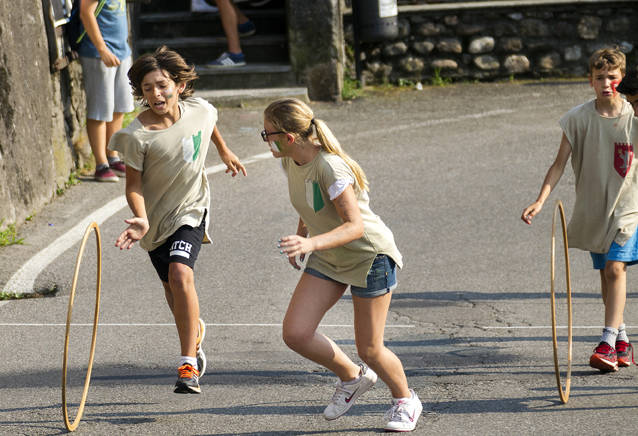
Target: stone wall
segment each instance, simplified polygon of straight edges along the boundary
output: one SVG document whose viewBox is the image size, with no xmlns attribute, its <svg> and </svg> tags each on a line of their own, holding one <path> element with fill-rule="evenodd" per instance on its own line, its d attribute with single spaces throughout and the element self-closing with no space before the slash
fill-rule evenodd
<svg viewBox="0 0 638 436">
<path fill-rule="evenodd" d="M 345 56 L 343 44 L 344 38 L 340 0 L 328 0 L 313 2 L 305 0 L 287 0 L 288 35 L 291 64 L 298 77 L 299 82 L 307 86 L 310 99 L 315 100 L 339 100 L 342 90 Z"/>
<path fill-rule="evenodd" d="M 58 187 L 63 187 L 70 174 L 80 163 L 79 157 L 74 148 L 74 142 L 81 146 L 81 122 L 84 118 L 82 111 L 84 104 L 80 80 L 80 66 L 75 63 L 60 72 L 51 72 L 42 0 L 0 1 L 0 230 L 11 224 L 20 225 L 26 217 L 35 213 L 54 197 Z"/>
<path fill-rule="evenodd" d="M 525 0 L 517 2 L 512 1 L 470 2 L 455 4 L 407 5 L 399 6 L 399 38 L 393 41 L 361 44 L 362 78 L 366 83 L 398 82 L 402 79 L 426 82 L 437 76 L 463 80 L 538 77 L 583 76 L 587 74 L 588 58 L 595 49 L 607 46 L 617 46 L 627 55 L 629 65 L 635 65 L 638 60 L 636 53 L 638 42 L 638 9 L 631 1 L 602 1 L 582 2 L 570 1 Z M 352 15 L 346 14 L 344 21 L 346 44 L 353 45 Z M 354 76 L 354 66 L 350 70 Z"/>
</svg>

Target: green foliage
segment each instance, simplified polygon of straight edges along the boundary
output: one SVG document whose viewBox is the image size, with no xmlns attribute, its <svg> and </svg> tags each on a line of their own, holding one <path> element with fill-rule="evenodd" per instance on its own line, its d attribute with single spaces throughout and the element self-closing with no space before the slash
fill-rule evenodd
<svg viewBox="0 0 638 436">
<path fill-rule="evenodd" d="M 23 244 L 23 238 L 17 238 L 17 232 L 16 228 L 14 224 L 9 224 L 5 230 L 0 230 L 0 246 L 7 246 L 17 244 Z M 5 220 L 0 220 L 0 228 L 4 221 Z"/>
<path fill-rule="evenodd" d="M 56 295 L 59 290 L 57 286 L 53 286 L 53 288 L 49 289 L 44 289 L 33 292 L 22 293 L 10 292 L 0 292 L 0 301 L 7 300 L 17 300 L 31 298 L 51 297 Z"/>
<path fill-rule="evenodd" d="M 6 292 L 0 292 L 0 301 L 5 300 L 14 300 L 26 298 L 25 294 L 12 293 Z"/>
<path fill-rule="evenodd" d="M 63 195 L 66 190 L 70 187 L 78 184 L 80 181 L 77 176 L 76 172 L 72 172 L 69 176 L 68 180 L 65 182 L 63 187 L 58 187 L 56 190 L 56 195 L 59 196 Z"/>
<path fill-rule="evenodd" d="M 434 74 L 431 80 L 431 84 L 434 86 L 445 86 L 451 83 L 452 79 L 450 78 L 442 77 L 440 73 L 440 69 L 439 68 L 435 68 L 434 70 Z"/>
<path fill-rule="evenodd" d="M 417 84 L 413 81 L 408 79 L 399 78 L 397 81 L 397 85 L 400 87 L 413 87 Z"/>
<path fill-rule="evenodd" d="M 359 97 L 363 95 L 363 90 L 360 85 L 359 81 L 355 79 L 352 79 L 346 76 L 344 78 L 344 82 L 342 90 L 342 100 L 352 100 Z"/>
<path fill-rule="evenodd" d="M 125 112 L 122 125 L 122 129 L 128 126 L 136 117 L 142 109 L 141 107 L 136 107 L 132 112 L 126 113 Z"/>
</svg>

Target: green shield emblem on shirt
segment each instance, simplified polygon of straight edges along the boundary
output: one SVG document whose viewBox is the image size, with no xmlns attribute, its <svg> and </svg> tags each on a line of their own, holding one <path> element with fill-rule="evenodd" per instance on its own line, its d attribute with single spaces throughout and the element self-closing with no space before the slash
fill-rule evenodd
<svg viewBox="0 0 638 436">
<path fill-rule="evenodd" d="M 192 162 L 196 160 L 200 151 L 202 133 L 200 129 L 196 135 L 191 135 L 191 137 L 183 138 L 182 139 L 183 159 L 187 162 Z"/>
<path fill-rule="evenodd" d="M 307 203 L 316 213 L 324 207 L 324 202 L 322 197 L 320 188 L 318 182 L 310 180 L 305 180 L 305 190 Z"/>
</svg>

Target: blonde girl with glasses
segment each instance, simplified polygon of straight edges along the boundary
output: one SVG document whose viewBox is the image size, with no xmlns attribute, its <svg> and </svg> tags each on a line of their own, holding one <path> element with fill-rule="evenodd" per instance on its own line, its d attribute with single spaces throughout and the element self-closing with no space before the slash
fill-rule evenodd
<svg viewBox="0 0 638 436">
<path fill-rule="evenodd" d="M 283 323 L 283 339 L 292 350 L 334 372 L 339 377 L 334 395 L 324 411 L 326 420 L 337 419 L 348 411 L 358 397 L 371 388 L 379 376 L 390 389 L 393 398 L 391 408 L 387 411 L 385 429 L 391 431 L 413 431 L 423 409 L 416 393 L 409 388 L 402 364 L 396 355 L 384 346 L 384 329 L 393 290 L 396 286 L 396 268 L 402 266 L 402 258 L 397 248 L 391 231 L 369 207 L 368 182 L 362 168 L 343 151 L 338 141 L 325 123 L 315 117 L 310 107 L 300 100 L 289 98 L 275 101 L 265 109 L 263 139 L 269 143 L 273 156 L 280 159 L 287 177 L 291 203 L 300 216 L 296 233 L 279 239 L 278 246 L 294 268 L 301 270 L 299 263 L 307 257 L 306 265 L 290 301 Z M 354 312 L 355 341 L 358 354 L 364 363 L 356 364 L 328 337 L 316 331 L 325 314 L 342 296 L 349 285 L 351 289 Z"/>
</svg>

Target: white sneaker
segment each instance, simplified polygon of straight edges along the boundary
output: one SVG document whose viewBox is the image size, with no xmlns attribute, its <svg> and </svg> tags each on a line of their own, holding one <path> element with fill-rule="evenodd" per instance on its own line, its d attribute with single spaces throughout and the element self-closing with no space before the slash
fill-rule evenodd
<svg viewBox="0 0 638 436">
<path fill-rule="evenodd" d="M 196 342 L 196 355 L 199 374 L 200 379 L 204 374 L 206 370 L 207 360 L 205 354 L 201 346 L 205 336 L 206 330 L 206 326 L 203 320 L 200 317 L 199 322 L 199 333 Z"/>
<path fill-rule="evenodd" d="M 191 12 L 209 12 L 213 13 L 218 12 L 218 8 L 206 2 L 206 0 L 191 0 Z"/>
<path fill-rule="evenodd" d="M 416 393 L 411 388 L 412 397 L 409 399 L 393 399 L 393 405 L 386 413 L 384 418 L 388 421 L 384 428 L 386 431 L 401 432 L 408 432 L 414 430 L 417 424 L 418 419 L 422 412 L 423 406 Z"/>
<path fill-rule="evenodd" d="M 358 397 L 371 388 L 377 382 L 377 374 L 365 365 L 360 364 L 361 369 L 359 378 L 349 382 L 343 382 L 339 380 L 336 384 L 336 390 L 329 405 L 325 409 L 323 413 L 326 420 L 333 420 L 338 418 L 347 412 L 352 406 Z"/>
</svg>

